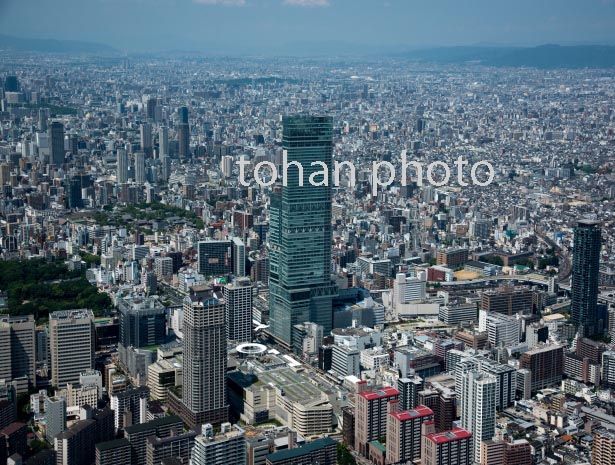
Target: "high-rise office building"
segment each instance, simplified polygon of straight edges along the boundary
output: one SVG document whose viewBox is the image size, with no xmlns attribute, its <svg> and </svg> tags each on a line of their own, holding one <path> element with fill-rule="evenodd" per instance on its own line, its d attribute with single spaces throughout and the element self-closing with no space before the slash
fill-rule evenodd
<svg viewBox="0 0 615 465">
<path fill-rule="evenodd" d="M 184 124 L 189 124 L 189 111 L 187 107 L 183 106 L 178 108 L 179 123 Z"/>
<path fill-rule="evenodd" d="M 168 181 L 170 174 L 170 165 L 169 148 L 168 131 L 168 127 L 164 126 L 159 129 L 159 150 L 158 154 L 160 161 L 161 176 L 164 181 Z"/>
<path fill-rule="evenodd" d="M 179 122 L 177 126 L 177 135 L 179 150 L 179 156 L 182 158 L 187 157 L 190 153 L 190 124 L 188 121 L 188 107 L 180 107 L 176 110 L 179 117 Z"/>
<path fill-rule="evenodd" d="M 225 303 L 221 295 L 208 288 L 194 291 L 184 299 L 183 310 L 183 384 L 181 405 L 174 402 L 175 397 L 170 393 L 171 408 L 191 427 L 207 423 L 221 423 L 228 420 L 228 406 L 226 396 L 227 343 L 225 313 Z"/>
<path fill-rule="evenodd" d="M 1 165 L 0 163 L 0 186 L 4 186 L 8 184 L 10 182 L 11 176 L 11 165 L 6 163 L 2 163 Z"/>
<path fill-rule="evenodd" d="M 156 121 L 156 117 L 157 99 L 154 97 L 149 97 L 146 103 L 146 112 L 147 120 L 151 122 L 155 122 Z"/>
<path fill-rule="evenodd" d="M 0 359 L 0 379 L 7 380 L 12 380 L 11 347 L 11 334 L 10 325 L 8 321 L 9 317 L 8 315 L 0 317 L 0 353 L 5 354 Z"/>
<path fill-rule="evenodd" d="M 233 237 L 231 241 L 231 258 L 232 262 L 231 266 L 233 275 L 237 277 L 244 277 L 246 274 L 245 268 L 246 256 L 246 248 L 244 243 L 241 239 L 237 237 Z"/>
<path fill-rule="evenodd" d="M 225 178 L 229 178 L 232 176 L 232 172 L 234 164 L 233 161 L 233 157 L 229 155 L 226 155 L 222 157 L 221 164 L 221 169 L 222 173 Z"/>
<path fill-rule="evenodd" d="M 327 335 L 332 327 L 332 297 L 336 292 L 336 287 L 332 284 L 330 276 L 331 264 L 331 184 L 316 186 L 309 182 L 310 176 L 318 182 L 322 181 L 322 164 L 327 165 L 327 172 L 331 173 L 333 143 L 332 138 L 332 119 L 328 117 L 304 116 L 283 117 L 282 145 L 289 163 L 284 185 L 276 189 L 271 197 L 270 242 L 270 332 L 276 340 L 290 347 L 293 340 L 292 329 L 296 324 L 310 321 L 321 325 Z M 301 168 L 289 164 L 297 161 Z"/>
<path fill-rule="evenodd" d="M 143 152 L 137 152 L 134 156 L 135 178 L 135 182 L 138 184 L 144 184 L 146 181 L 145 158 L 146 154 Z"/>
<path fill-rule="evenodd" d="M 222 276 L 230 274 L 232 270 L 232 242 L 229 240 L 209 240 L 198 242 L 197 249 L 198 254 L 197 263 L 198 272 L 206 276 Z"/>
<path fill-rule="evenodd" d="M 24 388 L 36 386 L 36 358 L 35 323 L 33 315 L 14 316 L 4 315 L 0 315 L 0 344 L 7 352 L 3 351 L 0 363 L 0 372 L 5 374 L 5 379 L 27 378 L 27 387 L 24 383 Z"/>
<path fill-rule="evenodd" d="M 68 149 L 71 155 L 74 156 L 78 155 L 79 151 L 79 139 L 77 135 L 75 134 L 70 134 L 67 141 L 68 143 Z M 80 161 L 77 162 L 80 163 Z"/>
<path fill-rule="evenodd" d="M 425 273 L 419 273 L 419 276 L 415 277 L 407 277 L 405 273 L 398 273 L 393 284 L 392 301 L 393 299 L 393 308 L 400 309 L 405 304 L 415 301 L 424 299 L 426 295 L 426 277 Z"/>
<path fill-rule="evenodd" d="M 132 346 L 136 348 L 149 347 L 164 344 L 166 336 L 166 309 L 157 298 L 138 296 L 140 297 L 128 297 L 119 300 L 118 305 L 120 320 L 120 330 L 119 341 L 124 347 L 128 347 Z"/>
<path fill-rule="evenodd" d="M 5 78 L 4 85 L 4 90 L 7 92 L 19 92 L 20 88 L 20 84 L 18 79 L 17 76 L 13 75 L 9 75 Z"/>
<path fill-rule="evenodd" d="M 83 208 L 82 190 L 81 177 L 77 176 L 69 177 L 66 187 L 66 204 L 68 208 L 72 209 L 76 209 Z"/>
<path fill-rule="evenodd" d="M 338 376 L 344 377 L 349 376 L 360 376 L 361 367 L 360 360 L 361 352 L 355 347 L 339 344 L 334 344 L 332 347 L 332 351 L 331 370 L 335 372 Z M 297 335 L 296 327 L 294 330 L 294 335 Z"/>
<path fill-rule="evenodd" d="M 77 309 L 75 310 L 57 311 L 50 314 L 49 319 L 49 332 L 51 367 L 51 384 L 59 388 L 64 386 L 68 383 L 78 383 L 81 372 L 93 369 L 95 345 L 94 316 L 91 310 L 85 309 Z"/>
<path fill-rule="evenodd" d="M 572 279 L 571 290 L 572 294 L 571 309 L 571 322 L 577 327 L 582 326 L 584 336 L 591 336 L 598 333 L 599 325 L 596 306 L 597 302 L 599 279 L 599 268 L 601 244 L 601 229 L 599 221 L 582 219 L 578 223 L 574 230 L 574 244 L 572 266 Z"/>
<path fill-rule="evenodd" d="M 168 251 L 167 253 L 166 251 L 166 256 L 172 259 L 172 273 L 178 273 L 180 269 L 183 265 L 183 255 L 181 251 Z"/>
<path fill-rule="evenodd" d="M 248 277 L 241 279 L 236 279 L 231 283 L 224 286 L 223 290 L 224 300 L 226 307 L 226 323 L 228 340 L 239 342 L 250 342 L 252 339 L 252 319 L 253 287 Z"/>
<path fill-rule="evenodd" d="M 128 156 L 126 150 L 122 149 L 117 149 L 117 171 L 116 178 L 118 183 L 126 183 L 128 180 L 128 173 L 129 169 L 128 160 Z"/>
<path fill-rule="evenodd" d="M 151 159 L 153 146 L 152 139 L 152 127 L 150 123 L 143 123 L 140 127 L 140 141 L 141 151 Z"/>
<path fill-rule="evenodd" d="M 47 122 L 49 118 L 50 114 L 49 108 L 39 108 L 38 117 L 38 125 L 39 131 L 44 132 L 48 130 L 48 126 Z"/>
<path fill-rule="evenodd" d="M 521 328 L 520 320 L 515 316 L 511 316 L 494 312 L 488 312 L 480 309 L 479 314 L 479 331 L 487 333 L 488 340 L 492 347 L 498 347 L 502 345 L 507 346 L 513 346 L 519 343 Z"/>
<path fill-rule="evenodd" d="M 481 462 L 481 441 L 491 439 L 495 436 L 496 414 L 496 395 L 497 381 L 495 377 L 471 370 L 462 375 L 461 406 L 461 427 L 466 430 L 472 432 L 473 436 L 473 443 L 472 452 L 475 461 Z"/>
<path fill-rule="evenodd" d="M 158 139 L 159 144 L 158 151 L 160 158 L 168 157 L 169 153 L 168 126 L 163 126 L 159 128 L 158 134 L 159 140 Z"/>
<path fill-rule="evenodd" d="M 47 397 L 45 400 L 45 417 L 46 423 L 45 430 L 47 439 L 52 445 L 55 437 L 66 429 L 66 400 L 62 397 Z"/>
<path fill-rule="evenodd" d="M 184 158 L 188 156 L 190 152 L 190 128 L 188 123 L 179 123 L 177 132 L 178 136 L 178 150 L 180 158 Z"/>
<path fill-rule="evenodd" d="M 64 145 L 64 125 L 58 121 L 54 121 L 49 126 L 49 136 L 50 158 L 50 163 L 58 167 L 63 165 L 65 156 Z"/>
<path fill-rule="evenodd" d="M 191 465 L 216 465 L 245 464 L 247 456 L 246 441 L 245 431 L 238 426 L 226 423 L 222 425 L 221 433 L 214 435 L 212 426 L 208 424 L 204 425 L 202 435 L 197 436 L 192 454 L 191 461 Z"/>
<path fill-rule="evenodd" d="M 481 298 L 480 309 L 489 312 L 495 312 L 513 316 L 518 313 L 522 313 L 527 314 L 532 312 L 533 304 L 533 293 L 530 288 L 520 287 L 503 287 L 496 290 L 488 290 L 482 293 Z"/>
<path fill-rule="evenodd" d="M 162 280 L 165 278 L 171 278 L 173 273 L 173 258 L 166 256 L 164 257 L 156 257 L 154 264 L 155 272 L 158 279 Z"/>
</svg>

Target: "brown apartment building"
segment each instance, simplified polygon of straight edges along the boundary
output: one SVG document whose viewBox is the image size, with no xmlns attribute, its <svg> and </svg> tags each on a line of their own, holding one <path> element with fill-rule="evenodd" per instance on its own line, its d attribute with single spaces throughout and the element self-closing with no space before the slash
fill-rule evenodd
<svg viewBox="0 0 615 465">
<path fill-rule="evenodd" d="M 437 252 L 436 259 L 436 264 L 439 265 L 445 266 L 449 268 L 454 269 L 463 265 L 468 261 L 468 249 L 462 248 L 456 249 L 442 250 Z"/>
<path fill-rule="evenodd" d="M 481 297 L 481 309 L 487 311 L 510 315 L 514 315 L 518 313 L 532 313 L 533 307 L 533 293 L 529 288 L 521 287 L 502 287 L 495 290 L 489 290 L 484 292 Z"/>
<path fill-rule="evenodd" d="M 521 355 L 519 368 L 529 370 L 531 374 L 531 388 L 532 392 L 551 386 L 558 385 L 561 383 L 563 370 L 563 347 L 559 345 L 549 345 L 535 348 Z"/>
</svg>

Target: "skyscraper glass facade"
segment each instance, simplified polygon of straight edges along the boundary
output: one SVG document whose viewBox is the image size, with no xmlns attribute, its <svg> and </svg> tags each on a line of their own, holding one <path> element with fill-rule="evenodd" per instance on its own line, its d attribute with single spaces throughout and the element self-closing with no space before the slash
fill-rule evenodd
<svg viewBox="0 0 615 465">
<path fill-rule="evenodd" d="M 582 326 L 584 335 L 590 336 L 598 333 L 597 308 L 597 302 L 599 278 L 599 268 L 601 244 L 601 229 L 599 221 L 591 220 L 580 220 L 574 231 L 574 245 L 572 267 L 572 283 L 571 322 L 577 327 Z"/>
<path fill-rule="evenodd" d="M 330 178 L 332 161 L 332 118 L 324 116 L 293 116 L 283 118 L 283 148 L 286 152 L 288 164 L 295 161 L 301 164 L 303 172 L 303 187 L 299 183 L 300 169 L 294 165 L 288 166 L 286 185 L 276 188 L 271 200 L 270 237 L 270 320 L 271 332 L 276 339 L 288 345 L 292 344 L 292 329 L 294 325 L 310 320 L 322 326 L 327 334 L 332 328 L 332 297 L 336 291 L 330 280 L 331 254 L 331 185 L 329 177 L 327 185 L 317 186 L 310 182 L 310 175 L 324 171 L 322 164 L 310 165 L 314 162 L 325 163 Z M 324 176 L 317 174 L 311 179 L 317 183 L 324 182 Z"/>
</svg>

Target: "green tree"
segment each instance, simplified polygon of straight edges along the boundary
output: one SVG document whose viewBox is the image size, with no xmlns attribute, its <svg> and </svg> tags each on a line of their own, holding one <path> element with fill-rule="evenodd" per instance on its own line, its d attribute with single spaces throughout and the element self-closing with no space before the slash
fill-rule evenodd
<svg viewBox="0 0 615 465">
<path fill-rule="evenodd" d="M 75 308 L 88 308 L 93 310 L 96 315 L 103 315 L 112 305 L 111 301 L 107 294 L 101 293 L 85 279 L 85 271 L 69 271 L 62 262 L 52 262 L 48 263 L 42 260 L 30 260 L 28 261 L 0 261 L 0 289 L 6 290 L 8 299 L 8 313 L 15 315 L 33 314 L 37 320 L 46 319 L 50 312 Z"/>
<path fill-rule="evenodd" d="M 356 461 L 346 444 L 342 442 L 337 442 L 337 461 L 338 465 L 356 465 Z"/>
<path fill-rule="evenodd" d="M 49 449 L 51 448 L 49 444 L 47 442 L 36 439 L 30 441 L 29 446 L 31 454 L 34 455 L 41 451 L 45 449 Z"/>
</svg>

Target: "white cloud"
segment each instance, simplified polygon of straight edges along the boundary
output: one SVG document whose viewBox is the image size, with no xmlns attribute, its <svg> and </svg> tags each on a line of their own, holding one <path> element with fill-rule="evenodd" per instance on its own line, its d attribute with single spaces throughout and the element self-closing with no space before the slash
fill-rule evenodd
<svg viewBox="0 0 615 465">
<path fill-rule="evenodd" d="M 284 0 L 282 4 L 288 5 L 304 7 L 322 7 L 330 5 L 329 0 Z"/>
<path fill-rule="evenodd" d="M 206 5 L 215 5 L 236 6 L 242 6 L 246 4 L 245 0 L 192 0 L 196 3 Z"/>
</svg>

